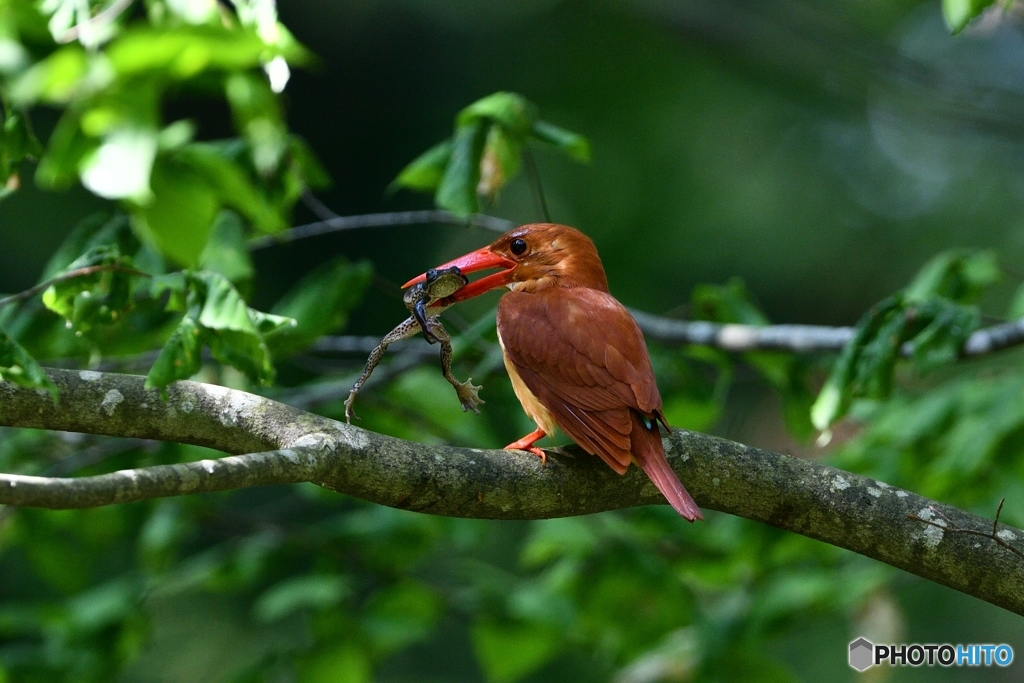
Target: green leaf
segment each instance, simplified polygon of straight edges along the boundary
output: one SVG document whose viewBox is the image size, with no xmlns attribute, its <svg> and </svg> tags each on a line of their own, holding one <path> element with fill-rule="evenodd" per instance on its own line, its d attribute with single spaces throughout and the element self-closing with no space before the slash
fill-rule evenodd
<svg viewBox="0 0 1024 683">
<path fill-rule="evenodd" d="M 249 308 L 248 312 L 258 332 L 264 336 L 279 332 L 283 330 L 297 328 L 297 322 L 294 318 L 276 315 L 269 313 L 261 312 L 255 309 Z"/>
<path fill-rule="evenodd" d="M 95 194 L 106 199 L 129 199 L 140 202 L 148 200 L 151 195 L 150 176 L 156 156 L 158 143 L 158 131 L 154 128 L 124 126 L 108 132 L 101 144 L 83 157 L 80 163 L 80 176 L 83 185 Z"/>
<path fill-rule="evenodd" d="M 539 141 L 552 145 L 577 161 L 585 163 L 591 161 L 591 146 L 586 137 L 554 125 L 545 121 L 535 121 L 530 135 Z"/>
<path fill-rule="evenodd" d="M 154 167 L 150 181 L 153 192 L 153 199 L 144 205 L 136 208 L 132 224 L 141 237 L 149 241 L 163 254 L 182 265 L 191 267 L 197 265 L 212 232 L 213 221 L 219 210 L 220 204 L 216 193 L 202 178 L 197 176 L 191 166 L 175 158 L 159 157 Z"/>
<path fill-rule="evenodd" d="M 857 325 L 854 337 L 844 348 L 812 408 L 811 419 L 817 429 L 824 430 L 846 413 L 854 396 L 870 393 L 863 385 L 865 381 L 872 382 L 877 386 L 881 380 L 880 375 L 890 373 L 899 350 L 899 332 L 905 322 L 902 296 L 892 296 L 869 310 Z"/>
<path fill-rule="evenodd" d="M 253 164 L 259 174 L 266 177 L 276 171 L 288 146 L 289 139 L 277 95 L 272 91 L 266 78 L 249 73 L 235 73 L 227 79 L 225 90 L 236 128 L 249 144 Z"/>
<path fill-rule="evenodd" d="M 402 187 L 418 191 L 426 191 L 433 192 L 439 187 L 452 154 L 453 143 L 450 139 L 446 139 L 426 151 L 405 167 L 391 184 L 389 189 L 396 189 Z"/>
<path fill-rule="evenodd" d="M 255 272 L 252 261 L 246 242 L 243 224 L 238 215 L 231 211 L 221 211 L 215 219 L 210 237 L 199 259 L 199 264 L 202 269 L 219 273 L 233 283 L 251 280 Z"/>
<path fill-rule="evenodd" d="M 360 302 L 367 287 L 372 280 L 373 270 L 370 262 L 364 261 L 352 264 L 343 258 L 338 258 L 313 271 L 293 287 L 272 309 L 274 313 L 297 321 L 296 326 L 283 328 L 267 337 L 267 342 L 275 355 L 289 355 L 306 348 L 321 336 L 339 330 L 347 323 L 349 312 Z"/>
<path fill-rule="evenodd" d="M 975 307 L 963 306 L 943 301 L 937 301 L 932 304 L 926 314 L 930 320 L 924 328 L 913 337 L 911 344 L 916 368 L 923 373 L 957 360 L 967 339 L 981 325 L 981 312 Z"/>
<path fill-rule="evenodd" d="M 27 159 L 40 157 L 42 150 L 41 145 L 32 130 L 27 117 L 22 111 L 5 108 L 5 117 L 4 124 L 0 131 L 0 199 L 17 190 L 20 185 L 20 179 L 18 175 L 19 165 Z"/>
<path fill-rule="evenodd" d="M 75 629 L 87 632 L 95 631 L 121 623 L 125 617 L 139 607 L 141 588 L 138 582 L 123 576 L 109 581 L 76 596 L 67 602 L 69 620 Z"/>
<path fill-rule="evenodd" d="M 461 111 L 456 119 L 456 128 L 469 127 L 492 120 L 505 129 L 507 133 L 522 142 L 529 133 L 536 118 L 536 106 L 517 93 L 505 92 L 497 92 L 473 103 Z"/>
<path fill-rule="evenodd" d="M 994 251 L 955 249 L 943 252 L 931 259 L 918 273 L 908 287 L 873 307 L 858 323 L 854 337 L 844 349 L 812 408 L 812 421 L 817 429 L 825 429 L 845 414 L 856 397 L 879 399 L 888 397 L 892 387 L 893 370 L 905 344 L 909 344 L 917 371 L 926 372 L 958 358 L 964 343 L 980 324 L 980 311 L 974 306 L 964 305 L 977 301 L 987 288 L 1000 280 L 1002 276 Z"/>
<path fill-rule="evenodd" d="M 231 283 L 221 275 L 201 270 L 193 276 L 205 285 L 205 296 L 197 322 L 204 332 L 214 358 L 244 372 L 252 381 L 266 384 L 273 380 L 274 371 L 269 352 L 244 300 Z"/>
<path fill-rule="evenodd" d="M 229 146 L 206 143 L 192 143 L 158 156 L 151 179 L 153 199 L 136 207 L 134 226 L 140 234 L 181 265 L 196 266 L 212 233 L 214 218 L 224 206 L 236 209 L 262 232 L 277 232 L 287 227 L 287 222 L 275 206 L 257 188 L 244 168 L 230 157 L 231 151 Z"/>
<path fill-rule="evenodd" d="M 546 628 L 535 624 L 505 623 L 482 619 L 473 625 L 471 634 L 475 653 L 489 683 L 514 683 L 532 673 L 551 660 L 557 652 L 560 641 L 557 634 Z"/>
<path fill-rule="evenodd" d="M 753 302 L 743 280 L 739 278 L 732 278 L 724 285 L 701 284 L 694 288 L 690 300 L 691 319 L 723 323 L 735 323 L 747 325 L 760 326 L 768 324 L 768 319 Z"/>
<path fill-rule="evenodd" d="M 997 0 L 943 0 L 942 7 L 945 20 L 952 33 L 956 34 L 963 30 L 970 21 L 978 16 L 986 9 L 995 4 Z"/>
<path fill-rule="evenodd" d="M 923 266 L 905 291 L 907 302 L 912 303 L 942 297 L 961 303 L 975 303 L 986 290 L 1001 279 L 1002 275 L 995 252 L 991 250 L 978 250 L 954 249 L 940 253 Z"/>
<path fill-rule="evenodd" d="M 168 311 L 183 312 L 188 309 L 188 297 L 190 293 L 189 285 L 190 281 L 184 272 L 179 271 L 153 277 L 150 282 L 150 294 L 153 299 L 159 300 L 167 293 L 168 298 L 164 308 Z"/>
<path fill-rule="evenodd" d="M 273 381 L 274 371 L 270 354 L 262 334 L 296 325 L 292 319 L 259 312 L 249 308 L 234 286 L 223 275 L 207 271 L 188 274 L 187 313 L 164 346 L 146 381 L 146 387 L 163 387 L 179 379 L 185 379 L 197 373 L 202 363 L 201 350 L 204 345 L 209 346 L 212 356 L 219 361 L 241 370 L 251 381 L 265 384 Z M 174 281 L 168 283 L 173 289 Z"/>
<path fill-rule="evenodd" d="M 550 124 L 536 120 L 536 106 L 517 93 L 499 92 L 474 102 L 457 115 L 454 136 L 432 147 L 404 168 L 388 189 L 403 187 L 420 191 L 435 191 L 435 205 L 462 216 L 479 211 L 479 195 L 494 200 L 500 191 L 519 171 L 523 146 L 530 138 L 552 145 L 580 161 L 590 160 L 590 147 L 585 138 Z"/>
<path fill-rule="evenodd" d="M 49 379 L 40 365 L 22 346 L 12 339 L 0 329 L 0 381 L 8 381 L 23 387 L 46 389 L 55 400 L 57 396 L 57 388 Z"/>
<path fill-rule="evenodd" d="M 861 397 L 878 399 L 887 398 L 891 392 L 894 368 L 905 344 L 909 344 L 918 371 L 925 372 L 956 359 L 966 340 L 980 324 L 980 312 L 974 307 L 962 305 L 941 297 L 911 299 L 899 292 L 872 308 L 857 325 L 855 335 L 842 352 L 812 409 L 812 421 L 817 429 L 823 430 L 847 413 L 854 398 Z"/>
<path fill-rule="evenodd" d="M 270 202 L 262 195 L 244 169 L 234 161 L 225 155 L 222 148 L 214 144 L 194 143 L 177 150 L 174 154 L 176 161 L 185 165 L 194 173 L 204 180 L 206 185 L 214 190 L 220 202 L 237 210 L 252 222 L 255 227 L 263 232 L 274 233 L 286 229 L 288 225 L 284 218 Z"/>
<path fill-rule="evenodd" d="M 435 195 L 435 202 L 437 206 L 459 215 L 468 215 L 479 211 L 479 204 L 476 192 L 480 177 L 480 160 L 484 143 L 485 127 L 483 122 L 477 121 L 458 128 L 454 137 L 450 159 Z"/>
<path fill-rule="evenodd" d="M 202 330 L 193 317 L 186 315 L 161 349 L 160 353 L 147 375 L 144 385 L 146 389 L 163 388 L 178 380 L 187 379 L 195 374 L 201 369 L 202 363 L 201 351 L 204 343 Z"/>
<path fill-rule="evenodd" d="M 335 608 L 343 600 L 350 595 L 351 590 L 342 576 L 313 574 L 289 578 L 271 587 L 259 597 L 253 606 L 253 613 L 257 620 L 268 623 L 280 620 L 302 610 L 325 610 Z"/>
<path fill-rule="evenodd" d="M 303 663 L 299 679 L 304 683 L 373 683 L 372 667 L 368 655 L 362 648 L 350 643 L 344 643 L 331 649 L 317 653 Z"/>
<path fill-rule="evenodd" d="M 133 274 L 126 271 L 132 267 L 131 259 L 121 255 L 117 245 L 101 245 L 94 248 L 70 264 L 64 273 L 95 267 L 117 268 L 123 270 L 106 270 L 80 275 L 56 282 L 46 289 L 42 296 L 42 302 L 49 309 L 62 316 L 80 331 L 87 331 L 93 324 L 109 324 L 117 321 L 131 303 L 131 282 Z"/>
<path fill-rule="evenodd" d="M 170 29 L 136 28 L 124 33 L 107 47 L 106 54 L 115 73 L 121 77 L 152 73 L 186 79 L 208 70 L 240 71 L 259 66 L 267 53 L 267 47 L 254 31 L 229 29 L 219 25 L 181 27 Z"/>
<path fill-rule="evenodd" d="M 80 45 L 73 44 L 60 48 L 16 78 L 11 86 L 10 95 L 12 102 L 21 105 L 30 105 L 38 103 L 59 104 L 66 104 L 73 98 L 106 87 L 111 82 L 113 75 L 103 57 L 90 57 Z"/>
<path fill-rule="evenodd" d="M 81 128 L 81 119 L 80 112 L 70 108 L 61 117 L 49 139 L 47 149 L 40 161 L 36 171 L 36 182 L 45 189 L 65 190 L 78 182 L 80 177 L 79 167 L 81 160 L 101 144 L 96 138 L 84 134 Z"/>
</svg>

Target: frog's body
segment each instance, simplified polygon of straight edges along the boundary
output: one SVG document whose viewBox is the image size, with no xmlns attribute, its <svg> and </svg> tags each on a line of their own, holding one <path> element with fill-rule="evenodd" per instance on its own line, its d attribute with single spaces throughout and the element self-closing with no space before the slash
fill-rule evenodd
<svg viewBox="0 0 1024 683">
<path fill-rule="evenodd" d="M 469 283 L 467 277 L 456 267 L 446 269 L 440 270 L 432 269 L 426 273 L 427 280 L 406 290 L 403 300 L 422 330 L 425 338 L 431 344 L 441 340 L 433 332 L 433 327 L 441 327 L 439 322 L 431 323 L 425 309 L 451 295 Z M 447 306 L 435 306 L 436 310 L 434 314 L 434 318 Z"/>
<path fill-rule="evenodd" d="M 352 406 L 358 392 L 383 357 L 388 346 L 396 341 L 411 338 L 421 331 L 429 343 L 440 342 L 442 371 L 445 378 L 456 390 L 464 411 L 472 410 L 479 414 L 477 406 L 485 402 L 477 396 L 481 387 L 472 385 L 470 378 L 464 383 L 458 381 L 451 372 L 452 350 L 450 336 L 443 327 L 438 316 L 447 306 L 444 300 L 467 284 L 468 280 L 458 267 L 428 271 L 426 280 L 408 289 L 404 296 L 404 302 L 412 315 L 397 326 L 382 339 L 380 343 L 369 355 L 364 371 L 353 386 L 345 403 L 347 423 L 355 416 Z"/>
</svg>

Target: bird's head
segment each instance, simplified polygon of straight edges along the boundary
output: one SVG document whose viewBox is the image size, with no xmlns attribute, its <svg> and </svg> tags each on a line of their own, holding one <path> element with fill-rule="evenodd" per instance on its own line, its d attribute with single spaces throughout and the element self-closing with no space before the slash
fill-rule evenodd
<svg viewBox="0 0 1024 683">
<path fill-rule="evenodd" d="M 549 223 L 541 223 L 521 226 L 506 233 L 489 245 L 437 267 L 437 269 L 457 267 L 465 274 L 498 267 L 501 271 L 476 280 L 453 294 L 450 298 L 453 303 L 471 298 L 497 287 L 505 286 L 518 291 L 533 292 L 552 287 L 585 287 L 607 292 L 608 288 L 606 276 L 595 246 L 588 236 L 571 227 Z M 425 281 L 426 273 L 406 282 L 403 288 Z"/>
</svg>

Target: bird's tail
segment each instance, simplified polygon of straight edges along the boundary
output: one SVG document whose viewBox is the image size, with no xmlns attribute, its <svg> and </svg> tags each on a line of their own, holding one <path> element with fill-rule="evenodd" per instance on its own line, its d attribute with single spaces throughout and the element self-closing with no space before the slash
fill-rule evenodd
<svg viewBox="0 0 1024 683">
<path fill-rule="evenodd" d="M 631 411 L 634 424 L 631 434 L 632 454 L 634 459 L 677 512 L 691 522 L 703 519 L 700 509 L 686 490 L 666 460 L 664 449 L 657 423 L 646 419 L 637 412 Z"/>
</svg>

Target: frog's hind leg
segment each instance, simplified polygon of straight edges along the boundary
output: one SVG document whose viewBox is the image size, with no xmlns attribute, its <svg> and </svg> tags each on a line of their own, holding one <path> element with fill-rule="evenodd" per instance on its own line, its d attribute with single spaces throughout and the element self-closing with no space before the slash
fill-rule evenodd
<svg viewBox="0 0 1024 683">
<path fill-rule="evenodd" d="M 395 342 L 415 336 L 421 329 L 420 324 L 411 316 L 397 326 L 382 339 L 378 346 L 373 349 L 368 357 L 364 371 L 354 384 L 345 403 L 345 410 L 346 422 L 351 423 L 352 418 L 359 419 L 354 413 L 353 406 L 356 395 L 383 357 L 389 345 Z"/>
<path fill-rule="evenodd" d="M 426 313 L 426 302 L 421 300 L 412 307 L 411 311 L 419 326 L 422 329 L 424 337 L 428 343 L 433 344 L 440 341 L 439 337 L 435 334 L 428 320 Z"/>
<path fill-rule="evenodd" d="M 439 318 L 435 317 L 427 318 L 427 323 L 431 333 L 441 342 L 441 350 L 440 354 L 443 376 L 454 388 L 462 405 L 464 411 L 472 410 L 475 414 L 480 414 L 477 406 L 486 403 L 477 395 L 482 386 L 473 386 L 469 377 L 465 383 L 458 381 L 451 372 L 452 354 L 451 337 L 441 324 Z"/>
</svg>

